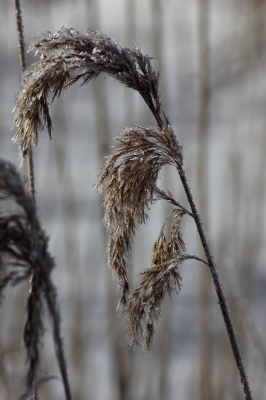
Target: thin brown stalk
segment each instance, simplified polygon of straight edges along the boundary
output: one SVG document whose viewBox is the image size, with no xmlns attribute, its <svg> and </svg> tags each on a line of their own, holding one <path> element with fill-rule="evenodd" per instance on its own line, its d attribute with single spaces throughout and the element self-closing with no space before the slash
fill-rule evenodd
<svg viewBox="0 0 266 400">
<path fill-rule="evenodd" d="M 16 21 L 18 37 L 18 41 L 19 57 L 21 70 L 22 74 L 25 71 L 26 67 L 25 51 L 24 40 L 23 28 L 22 15 L 20 3 L 20 0 L 14 0 L 15 11 L 16 15 Z M 34 170 L 33 153 L 32 146 L 30 146 L 27 156 L 27 168 L 29 184 L 29 190 L 35 200 L 35 181 Z"/>
<path fill-rule="evenodd" d="M 21 9 L 20 4 L 20 0 L 14 0 L 15 11 L 16 15 L 16 19 L 18 38 L 19 58 L 22 72 L 26 69 L 25 50 L 24 43 L 23 26 Z"/>
<path fill-rule="evenodd" d="M 232 349 L 236 364 L 238 368 L 245 396 L 246 399 L 251 400 L 252 398 L 249 382 L 246 373 L 241 354 L 240 346 L 239 346 L 227 303 L 222 287 L 216 265 L 213 260 L 203 227 L 200 216 L 198 212 L 192 196 L 190 188 L 188 184 L 184 169 L 180 168 L 178 172 L 189 202 L 194 218 L 200 238 L 209 266 L 212 278 L 219 301 L 220 308 L 223 316 Z"/>
<path fill-rule="evenodd" d="M 20 59 L 21 74 L 26 70 L 26 65 L 24 39 L 23 25 L 21 8 L 20 4 L 20 0 L 14 0 L 15 11 L 16 15 L 16 21 L 18 37 L 19 61 Z M 35 202 L 35 185 L 34 170 L 33 155 L 32 146 L 30 146 L 27 156 L 27 163 L 28 185 L 29 190 Z M 31 293 L 29 298 L 29 302 L 33 298 L 32 294 L 34 290 L 34 286 L 32 283 L 34 278 L 33 275 L 30 281 L 32 286 L 31 287 Z M 38 399 L 38 389 L 36 388 L 32 396 L 33 400 Z M 34 381 L 28 377 L 27 383 L 29 387 Z M 33 378 L 35 378 L 35 371 L 33 374 Z M 37 338 L 37 344 L 38 342 L 38 336 Z M 38 365 L 38 359 L 36 363 Z M 25 339 L 26 341 L 26 336 Z"/>
</svg>

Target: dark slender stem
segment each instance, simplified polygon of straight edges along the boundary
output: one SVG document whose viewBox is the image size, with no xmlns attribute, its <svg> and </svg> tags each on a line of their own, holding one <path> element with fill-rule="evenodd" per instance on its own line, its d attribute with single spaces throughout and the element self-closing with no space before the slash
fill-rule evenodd
<svg viewBox="0 0 266 400">
<path fill-rule="evenodd" d="M 21 10 L 20 5 L 20 0 L 14 0 L 15 11 L 16 15 L 16 19 L 18 38 L 18 42 L 19 54 L 20 64 L 22 72 L 26 69 L 25 55 L 24 42 L 23 27 Z"/>
<path fill-rule="evenodd" d="M 172 197 L 168 195 L 162 190 L 157 187 L 156 187 L 155 191 L 159 197 L 160 198 L 164 199 L 171 204 L 181 209 L 185 212 L 184 213 L 194 218 L 193 214 L 184 207 L 177 201 Z"/>
<path fill-rule="evenodd" d="M 26 68 L 25 53 L 24 40 L 23 29 L 22 16 L 20 4 L 20 0 L 14 0 L 14 4 L 16 16 L 16 21 L 18 37 L 19 58 L 20 62 L 21 69 L 22 73 Z M 29 185 L 29 190 L 35 201 L 35 184 L 34 171 L 33 156 L 32 147 L 30 147 L 28 151 L 27 158 L 27 166 Z"/>
<path fill-rule="evenodd" d="M 190 260 L 195 260 L 199 261 L 203 263 L 209 267 L 209 264 L 207 262 L 200 258 L 194 255 L 186 254 L 184 254 L 178 258 L 181 260 L 183 260 L 181 261 L 192 259 Z"/>
<path fill-rule="evenodd" d="M 30 147 L 27 154 L 27 170 L 29 183 L 28 184 L 29 191 L 32 195 L 35 202 L 35 181 L 34 168 L 33 153 L 32 146 L 30 146 Z"/>
<path fill-rule="evenodd" d="M 249 384 L 244 365 L 242 359 L 241 354 L 240 347 L 238 343 L 233 325 L 230 315 L 229 310 L 226 299 L 224 295 L 220 281 L 219 275 L 208 245 L 203 228 L 200 216 L 198 212 L 191 193 L 183 167 L 182 166 L 179 168 L 179 172 L 180 178 L 182 183 L 189 203 L 191 208 L 204 251 L 208 262 L 211 274 L 214 284 L 219 301 L 220 308 L 223 316 L 227 331 L 234 356 L 236 364 L 238 368 L 243 388 L 245 399 L 252 400 L 251 390 Z"/>
<path fill-rule="evenodd" d="M 53 285 L 47 280 L 46 284 L 45 297 L 48 308 L 51 318 L 53 326 L 53 333 L 55 348 L 58 364 L 60 370 L 64 388 L 66 400 L 72 400 L 72 396 L 69 382 L 67 370 L 67 366 L 63 349 L 63 343 L 60 331 L 60 317 L 59 310 L 56 305 L 57 304 L 56 295 L 56 291 Z"/>
<path fill-rule="evenodd" d="M 25 71 L 26 67 L 25 52 L 24 40 L 23 29 L 22 16 L 20 4 L 20 0 L 14 0 L 14 4 L 16 17 L 16 21 L 18 37 L 19 58 L 21 70 L 21 75 Z M 27 159 L 27 169 L 29 184 L 29 191 L 32 195 L 35 203 L 35 186 L 34 171 L 33 160 L 32 147 L 30 147 L 28 152 Z M 33 399 L 38 399 L 38 389 L 36 388 L 33 393 L 31 397 Z"/>
</svg>

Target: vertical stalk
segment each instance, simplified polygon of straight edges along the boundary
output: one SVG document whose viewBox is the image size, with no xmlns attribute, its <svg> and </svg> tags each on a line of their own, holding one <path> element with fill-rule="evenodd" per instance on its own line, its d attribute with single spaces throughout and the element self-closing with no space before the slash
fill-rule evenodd
<svg viewBox="0 0 266 400">
<path fill-rule="evenodd" d="M 136 17 L 135 19 L 136 9 L 135 0 L 126 0 L 125 9 L 125 26 L 124 37 L 126 46 L 131 47 L 136 39 Z M 133 99 L 133 95 L 132 91 L 125 88 L 124 90 L 125 96 L 124 102 L 125 114 L 125 124 L 126 126 L 131 122 L 132 114 L 134 114 Z"/>
<path fill-rule="evenodd" d="M 23 30 L 22 16 L 20 4 L 20 0 L 14 0 L 14 4 L 16 17 L 16 21 L 18 37 L 19 60 L 20 62 L 21 72 L 23 73 L 26 68 L 25 53 L 24 39 Z M 29 184 L 29 191 L 32 195 L 35 201 L 35 184 L 34 169 L 33 154 L 32 147 L 30 147 L 27 154 L 27 169 Z"/>
<path fill-rule="evenodd" d="M 16 21 L 18 38 L 19 60 L 21 69 L 21 75 L 25 71 L 26 67 L 25 53 L 24 38 L 23 30 L 22 15 L 20 4 L 20 0 L 14 0 L 14 5 L 16 17 Z M 35 203 L 35 188 L 34 167 L 33 160 L 32 147 L 30 147 L 27 154 L 27 171 L 29 183 L 29 191 L 32 195 Z M 38 400 L 38 389 L 35 389 L 31 397 L 32 400 Z M 31 286 L 31 279 L 30 284 Z"/>
<path fill-rule="evenodd" d="M 20 5 L 20 0 L 14 0 L 15 11 L 16 17 L 17 30 L 18 36 L 18 40 L 19 56 L 20 64 L 22 72 L 26 69 L 25 53 L 24 40 L 23 30 L 22 17 Z"/>
<path fill-rule="evenodd" d="M 27 172 L 29 183 L 28 182 L 29 188 L 28 186 L 29 191 L 32 195 L 35 201 L 35 183 L 34 168 L 33 153 L 32 146 L 30 146 L 30 147 L 27 154 Z"/>
<path fill-rule="evenodd" d="M 199 213 L 198 212 L 191 193 L 190 187 L 189 187 L 183 166 L 180 166 L 179 171 L 179 175 L 192 211 L 197 228 L 204 251 L 206 258 L 208 262 L 211 275 L 216 291 L 219 301 L 220 308 L 223 316 L 231 346 L 237 367 L 239 371 L 241 381 L 245 397 L 245 399 L 250 400 L 254 399 L 252 397 L 250 388 L 244 365 L 242 360 L 240 348 L 237 340 L 233 324 L 231 319 L 229 310 L 226 299 L 223 292 L 222 287 L 216 265 L 213 260 L 205 234 Z"/>
</svg>

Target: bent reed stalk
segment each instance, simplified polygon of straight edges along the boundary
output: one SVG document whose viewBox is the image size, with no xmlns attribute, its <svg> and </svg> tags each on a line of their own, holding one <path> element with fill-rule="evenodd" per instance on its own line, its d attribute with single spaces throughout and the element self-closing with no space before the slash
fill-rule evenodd
<svg viewBox="0 0 266 400">
<path fill-rule="evenodd" d="M 52 137 L 52 123 L 49 111 L 49 102 L 60 96 L 62 91 L 78 81 L 84 84 L 95 78 L 103 71 L 124 85 L 137 91 L 142 97 L 152 113 L 156 122 L 154 126 L 146 128 L 139 127 L 127 128 L 116 138 L 115 152 L 106 159 L 95 187 L 104 193 L 104 223 L 109 235 L 107 254 L 109 267 L 117 280 L 120 293 L 119 308 L 128 326 L 128 338 L 132 345 L 137 345 L 140 337 L 144 338 L 144 347 L 150 351 L 154 332 L 154 326 L 160 315 L 162 302 L 165 296 L 180 291 L 181 278 L 178 266 L 188 258 L 201 260 L 195 256 L 184 254 L 185 248 L 181 232 L 181 223 L 183 215 L 189 215 L 194 219 L 206 257 L 217 295 L 241 381 L 245 398 L 251 400 L 252 396 L 233 325 L 218 273 L 206 239 L 202 223 L 189 187 L 184 167 L 183 147 L 178 141 L 168 119 L 161 108 L 159 88 L 159 73 L 154 70 L 148 55 L 144 55 L 138 45 L 132 49 L 119 47 L 116 42 L 98 31 L 88 30 L 83 34 L 73 29 L 62 28 L 59 32 L 43 34 L 31 43 L 30 48 L 39 59 L 23 73 L 22 88 L 16 99 L 14 126 L 18 129 L 13 139 L 18 142 L 21 159 L 26 157 L 32 145 L 38 143 L 38 133 L 41 128 L 47 127 L 50 138 Z M 168 238 L 164 231 L 164 223 L 152 250 L 151 268 L 144 271 L 139 285 L 130 290 L 127 264 L 133 239 L 139 226 L 147 222 L 147 210 L 158 199 L 169 201 L 175 207 L 168 218 L 172 217 L 172 224 Z M 192 211 L 187 211 L 171 194 L 163 192 L 156 185 L 160 169 L 166 164 L 174 166 L 178 173 Z"/>
</svg>

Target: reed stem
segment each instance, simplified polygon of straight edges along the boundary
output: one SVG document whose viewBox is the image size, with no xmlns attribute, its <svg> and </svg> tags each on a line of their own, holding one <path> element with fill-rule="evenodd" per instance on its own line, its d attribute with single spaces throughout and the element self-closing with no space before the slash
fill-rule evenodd
<svg viewBox="0 0 266 400">
<path fill-rule="evenodd" d="M 25 50 L 24 41 L 23 25 L 22 18 L 22 14 L 20 4 L 20 0 L 14 0 L 14 4 L 16 17 L 16 21 L 18 38 L 19 60 L 21 69 L 21 76 L 26 68 Z M 35 203 L 35 185 L 34 170 L 33 157 L 32 146 L 30 146 L 27 156 L 27 165 L 28 185 L 28 189 L 32 196 Z M 32 400 L 38 400 L 38 389 L 36 388 L 33 393 Z M 32 282 L 32 279 L 29 281 Z"/>
<path fill-rule="evenodd" d="M 24 39 L 23 29 L 22 14 L 20 4 L 20 0 L 14 0 L 14 4 L 16 17 L 16 21 L 18 37 L 19 60 L 20 62 L 21 72 L 23 73 L 26 68 L 25 52 Z M 28 186 L 29 192 L 31 193 L 35 201 L 35 183 L 34 168 L 33 155 L 32 146 L 30 146 L 30 147 L 27 154 L 27 162 Z"/>
<path fill-rule="evenodd" d="M 244 365 L 242 360 L 240 348 L 237 340 L 236 335 L 225 296 L 224 295 L 220 281 L 219 275 L 217 271 L 217 267 L 214 262 L 209 247 L 205 234 L 200 216 L 197 210 L 183 167 L 179 167 L 179 175 L 192 211 L 197 228 L 204 251 L 205 255 L 207 259 L 212 278 L 216 291 L 219 301 L 220 308 L 225 322 L 226 328 L 233 353 L 237 367 L 239 371 L 241 381 L 243 388 L 245 399 L 249 400 L 253 399 L 248 379 L 246 374 Z"/>
</svg>

